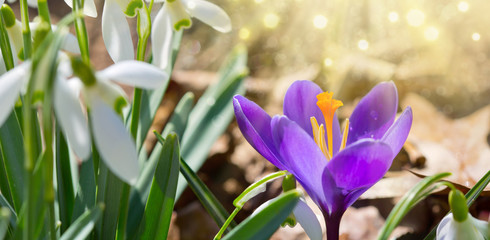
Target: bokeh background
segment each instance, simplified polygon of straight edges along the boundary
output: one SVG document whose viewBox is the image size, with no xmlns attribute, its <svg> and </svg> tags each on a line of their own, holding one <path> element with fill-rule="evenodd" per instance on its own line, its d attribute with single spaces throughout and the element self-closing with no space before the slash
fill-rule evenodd
<svg viewBox="0 0 490 240">
<path fill-rule="evenodd" d="M 443 171 L 451 171 L 457 176 L 450 181 L 469 187 L 490 167 L 490 1 L 484 0 L 459 1 L 453 0 L 210 0 L 231 15 L 233 31 L 224 35 L 195 19 L 192 28 L 185 31 L 172 80 L 153 127 L 160 130 L 181 96 L 189 90 L 199 96 L 215 79 L 215 72 L 235 45 L 242 44 L 248 47 L 250 76 L 246 79 L 247 97 L 255 101 L 271 114 L 282 114 L 282 99 L 287 88 L 294 80 L 305 79 L 314 81 L 325 90 L 333 91 L 336 97 L 345 103 L 338 113 L 341 120 L 349 116 L 358 100 L 376 84 L 383 81 L 394 81 L 398 88 L 401 108 L 410 104 L 414 110 L 414 125 L 408 143 L 396 159 L 393 167 L 380 186 L 374 188 L 348 210 L 341 224 L 341 239 L 373 239 L 393 205 L 401 195 L 419 179 L 403 170 L 407 168 L 427 174 Z M 233 210 L 232 201 L 252 182 L 276 169 L 250 147 L 233 122 L 215 145 L 199 175 L 229 210 Z M 189 189 L 177 203 L 169 239 L 211 239 L 218 229 Z M 402 239 L 421 239 L 447 211 L 447 195 L 440 193 L 419 204 L 394 233 Z M 98 19 L 87 18 L 92 62 L 95 68 L 102 69 L 112 64 L 101 38 L 100 23 L 103 1 L 97 0 Z M 240 221 L 248 216 L 258 205 L 280 193 L 280 182 L 275 182 L 262 194 L 251 200 L 237 217 Z M 490 199 L 484 196 L 471 208 L 472 214 L 482 219 L 489 219 Z M 273 239 L 307 239 L 301 228 L 283 228 L 274 235 Z M 48 1 L 55 20 L 71 11 L 62 0 Z M 147 142 L 149 152 L 154 141 L 150 136 Z M 128 19 L 129 23 L 135 26 L 135 19 Z"/>
</svg>

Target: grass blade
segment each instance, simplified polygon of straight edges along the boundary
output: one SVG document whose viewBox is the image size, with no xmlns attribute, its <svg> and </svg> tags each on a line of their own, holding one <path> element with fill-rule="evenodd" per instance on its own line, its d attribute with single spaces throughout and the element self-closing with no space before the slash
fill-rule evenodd
<svg viewBox="0 0 490 240">
<path fill-rule="evenodd" d="M 57 199 L 59 211 L 59 215 L 61 223 L 61 234 L 67 229 L 72 218 L 74 206 L 75 196 L 70 155 L 67 143 L 58 126 L 56 130 L 56 160 L 57 194 L 58 198 Z"/>
<path fill-rule="evenodd" d="M 157 164 L 162 153 L 163 147 L 163 141 L 162 144 L 156 144 L 148 161 L 140 159 L 144 166 L 139 178 L 131 193 L 129 206 L 128 221 L 126 231 L 126 236 L 134 236 L 137 230 L 143 214 L 150 190 L 151 184 Z M 178 136 L 182 136 L 193 104 L 194 96 L 192 93 L 186 93 L 181 99 L 175 109 L 169 121 L 165 127 L 161 135 L 167 135 L 171 132 L 175 132 Z M 140 155 L 140 158 L 145 157 Z"/>
<path fill-rule="evenodd" d="M 270 201 L 266 207 L 246 219 L 226 235 L 222 240 L 241 239 L 269 239 L 270 237 L 291 213 L 302 195 L 298 190 L 291 190 Z"/>
<path fill-rule="evenodd" d="M 450 173 L 441 173 L 433 176 L 427 177 L 423 179 L 413 187 L 402 198 L 395 206 L 390 213 L 385 223 L 378 236 L 378 239 L 386 240 L 389 236 L 393 230 L 399 223 L 406 214 L 421 200 L 431 193 L 430 192 L 440 185 L 434 186 L 434 184 L 446 177 L 450 175 Z"/>
<path fill-rule="evenodd" d="M 2 155 L 3 164 L 8 182 L 8 189 L 3 189 L 7 187 L 2 183 L 2 192 L 7 196 L 11 195 L 12 201 L 10 203 L 16 211 L 20 211 L 23 202 L 24 182 L 23 174 L 24 174 L 23 162 L 24 156 L 24 144 L 21 129 L 15 113 L 11 113 L 7 120 L 0 128 L 0 148 Z"/>
<path fill-rule="evenodd" d="M 166 138 L 163 148 L 162 154 L 156 170 L 154 176 L 145 211 L 145 215 L 140 227 L 141 239 L 158 239 L 165 240 L 167 236 L 175 200 L 175 194 L 179 172 L 179 161 L 180 157 L 178 140 L 176 134 L 169 134 Z"/>
<path fill-rule="evenodd" d="M 61 237 L 60 240 L 81 240 L 86 239 L 88 235 L 92 232 L 96 222 L 100 219 L 104 206 L 103 204 L 99 204 L 92 209 L 86 212 L 82 215 L 74 222 L 70 226 Z"/>
</svg>

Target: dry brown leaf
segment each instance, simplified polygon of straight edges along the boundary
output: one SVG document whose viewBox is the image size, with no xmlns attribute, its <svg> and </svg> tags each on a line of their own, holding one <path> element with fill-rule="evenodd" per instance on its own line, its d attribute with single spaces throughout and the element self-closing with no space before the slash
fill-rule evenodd
<svg viewBox="0 0 490 240">
<path fill-rule="evenodd" d="M 402 102 L 402 107 L 411 106 L 413 111 L 413 125 L 408 140 L 427 158 L 424 169 L 411 169 L 412 171 L 426 176 L 444 172 L 451 172 L 452 176 L 448 177 L 447 180 L 463 186 L 469 189 L 486 173 L 490 170 L 490 147 L 487 139 L 490 129 L 490 106 L 484 107 L 470 115 L 459 119 L 450 119 L 446 117 L 441 113 L 429 102 L 420 96 L 413 94 L 408 94 Z M 485 191 L 490 191 L 490 186 L 486 186 Z"/>
</svg>

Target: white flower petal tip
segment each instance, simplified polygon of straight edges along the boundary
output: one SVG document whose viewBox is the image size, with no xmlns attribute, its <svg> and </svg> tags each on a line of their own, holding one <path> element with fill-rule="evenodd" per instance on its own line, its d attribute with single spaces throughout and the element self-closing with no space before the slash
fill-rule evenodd
<svg viewBox="0 0 490 240">
<path fill-rule="evenodd" d="M 224 10 L 218 6 L 214 4 L 204 0 L 186 0 L 188 1 L 183 1 L 186 6 L 186 10 L 188 11 L 190 15 L 198 19 L 214 28 L 216 30 L 224 33 L 232 31 L 232 26 L 230 18 Z"/>
<path fill-rule="evenodd" d="M 27 71 L 29 71 L 30 64 L 31 63 L 27 62 L 18 66 L 4 74 L 0 78 L 0 102 L 2 106 L 0 109 L 0 125 L 1 127 L 12 111 L 25 83 L 25 79 L 28 75 Z"/>
<path fill-rule="evenodd" d="M 103 70 L 97 74 L 99 78 L 103 78 L 112 80 L 127 85 L 134 86 L 147 89 L 154 89 L 160 87 L 168 77 L 168 74 L 164 72 L 159 68 L 147 63 L 139 61 L 131 60 L 126 60 L 113 65 Z"/>
<path fill-rule="evenodd" d="M 113 61 L 117 63 L 117 62 L 125 60 L 133 60 L 134 58 L 133 44 L 129 27 L 124 14 L 120 9 L 120 7 L 112 1 L 105 1 L 102 16 L 102 29 L 103 39 L 107 50 Z"/>
<path fill-rule="evenodd" d="M 83 160 L 87 160 L 91 153 L 91 141 L 87 121 L 81 107 L 79 96 L 81 86 L 79 85 L 77 79 L 67 80 L 59 78 L 55 80 L 54 105 L 55 113 L 62 129 L 71 147 L 77 156 Z"/>
<path fill-rule="evenodd" d="M 467 219 L 462 222 L 455 221 L 451 212 L 441 220 L 437 229 L 436 236 L 436 240 L 458 240 L 463 239 L 482 240 L 486 239 L 486 235 L 488 234 L 488 223 L 480 220 L 476 219 L 469 214 Z"/>
<path fill-rule="evenodd" d="M 322 240 L 323 235 L 321 226 L 316 215 L 306 203 L 301 199 L 298 203 L 293 211 L 293 213 L 296 219 L 305 231 L 311 240 Z"/>
<path fill-rule="evenodd" d="M 139 170 L 138 157 L 134 141 L 130 135 L 126 130 L 121 118 L 114 112 L 112 108 L 104 103 L 103 100 L 98 98 L 97 95 L 93 95 L 94 99 L 91 100 L 91 117 L 93 128 L 93 134 L 96 146 L 102 157 L 102 159 L 110 170 L 123 181 L 131 185 L 135 184 L 139 175 Z"/>
<path fill-rule="evenodd" d="M 171 21 L 167 11 L 164 6 L 158 13 L 153 23 L 151 34 L 152 49 L 153 55 L 153 64 L 162 69 L 166 69 L 168 65 L 171 51 L 173 32 L 171 25 Z"/>
<path fill-rule="evenodd" d="M 83 13 L 87 16 L 94 18 L 96 18 L 98 15 L 96 8 L 96 6 L 93 0 L 85 0 L 84 2 Z M 73 0 L 64 0 L 67 5 L 71 8 L 73 8 Z"/>
</svg>

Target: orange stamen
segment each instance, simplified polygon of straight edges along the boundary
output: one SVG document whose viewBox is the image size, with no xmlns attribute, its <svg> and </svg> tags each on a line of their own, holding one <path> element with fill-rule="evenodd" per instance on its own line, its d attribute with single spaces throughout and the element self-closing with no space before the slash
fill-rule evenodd
<svg viewBox="0 0 490 240">
<path fill-rule="evenodd" d="M 332 98 L 333 94 L 333 92 L 325 92 L 317 95 L 317 100 L 318 98 L 317 104 L 318 106 L 322 112 L 325 120 L 326 128 L 328 143 L 328 152 L 331 157 L 333 153 L 333 143 L 332 130 L 333 120 L 335 112 L 339 107 L 343 106 L 343 103 L 340 101 Z"/>
</svg>

